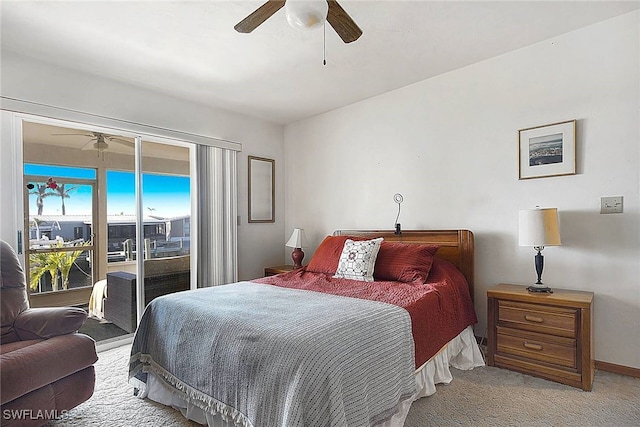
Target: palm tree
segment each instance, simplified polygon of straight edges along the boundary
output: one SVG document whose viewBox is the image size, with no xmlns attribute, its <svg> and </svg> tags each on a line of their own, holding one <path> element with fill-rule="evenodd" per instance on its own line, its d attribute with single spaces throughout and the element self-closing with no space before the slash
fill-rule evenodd
<svg viewBox="0 0 640 427">
<path fill-rule="evenodd" d="M 37 290 L 42 276 L 47 272 L 51 275 L 52 291 L 58 291 L 58 262 L 57 257 L 58 253 L 36 253 L 30 255 L 29 261 L 30 263 L 30 287 L 32 291 Z"/>
<path fill-rule="evenodd" d="M 63 252 L 59 253 L 61 256 L 57 258 L 58 264 L 58 268 L 60 271 L 62 279 L 62 286 L 64 290 L 68 289 L 69 279 L 69 272 L 77 258 L 80 256 L 83 251 L 79 249 L 78 251 L 68 252 Z M 76 246 L 82 246 L 85 242 L 78 242 L 73 245 Z M 62 247 L 62 244 L 58 245 Z"/>
<path fill-rule="evenodd" d="M 66 209 L 64 199 L 70 197 L 70 192 L 76 189 L 78 187 L 73 187 L 73 186 L 65 189 L 65 184 L 57 184 L 57 186 L 55 189 L 56 193 L 53 193 L 57 196 L 61 197 L 62 211 L 62 215 L 66 215 Z"/>
<path fill-rule="evenodd" d="M 38 189 L 35 191 L 30 191 L 29 194 L 33 194 L 37 195 L 37 199 L 38 215 L 42 215 L 43 209 L 43 203 L 44 205 L 43 199 L 54 194 L 46 191 L 50 188 L 47 183 L 36 183 L 35 186 Z"/>
<path fill-rule="evenodd" d="M 77 251 L 65 252 L 36 253 L 30 255 L 30 286 L 31 290 L 37 290 L 41 277 L 48 272 L 51 277 L 52 291 L 58 291 L 58 271 L 62 279 L 62 289 L 68 289 L 69 281 L 69 274 L 72 267 L 77 258 L 82 254 L 82 250 Z M 64 242 L 58 241 L 51 247 L 64 247 Z M 73 246 L 82 246 L 85 242 L 78 242 Z"/>
</svg>

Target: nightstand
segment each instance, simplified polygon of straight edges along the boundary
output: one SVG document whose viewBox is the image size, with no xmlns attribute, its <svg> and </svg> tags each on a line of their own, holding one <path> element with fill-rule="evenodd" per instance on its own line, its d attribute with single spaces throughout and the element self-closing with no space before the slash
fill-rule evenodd
<svg viewBox="0 0 640 427">
<path fill-rule="evenodd" d="M 487 291 L 488 354 L 487 364 L 528 374 L 580 388 L 586 391 L 591 391 L 595 371 L 592 326 L 592 311 L 594 294 L 590 292 L 566 290 L 552 288 L 553 293 L 529 293 L 525 286 L 506 284 L 500 284 Z"/>
<path fill-rule="evenodd" d="M 282 265 L 278 266 L 268 267 L 264 269 L 264 275 L 265 277 L 272 276 L 278 274 L 292 271 L 295 269 L 293 265 Z"/>
</svg>

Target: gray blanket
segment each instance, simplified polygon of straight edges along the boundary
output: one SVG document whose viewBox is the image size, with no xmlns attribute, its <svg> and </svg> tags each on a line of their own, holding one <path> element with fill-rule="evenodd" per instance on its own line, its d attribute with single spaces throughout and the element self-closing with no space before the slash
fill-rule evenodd
<svg viewBox="0 0 640 427">
<path fill-rule="evenodd" d="M 152 372 L 184 399 L 212 414 L 220 413 L 226 421 L 233 420 L 237 425 L 258 427 L 369 426 L 389 418 L 398 402 L 412 396 L 415 388 L 414 369 L 414 351 L 410 316 L 404 309 L 389 304 L 247 282 L 177 293 L 157 298 L 147 307 L 134 339 L 129 375 L 145 382 L 147 372 Z"/>
</svg>

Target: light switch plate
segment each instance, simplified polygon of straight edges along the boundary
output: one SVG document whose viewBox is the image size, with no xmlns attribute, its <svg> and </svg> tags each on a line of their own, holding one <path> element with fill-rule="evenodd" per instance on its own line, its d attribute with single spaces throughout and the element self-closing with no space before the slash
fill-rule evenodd
<svg viewBox="0 0 640 427">
<path fill-rule="evenodd" d="M 600 214 L 620 213 L 624 212 L 623 211 L 623 196 L 612 196 L 608 197 L 601 197 L 601 209 Z"/>
</svg>

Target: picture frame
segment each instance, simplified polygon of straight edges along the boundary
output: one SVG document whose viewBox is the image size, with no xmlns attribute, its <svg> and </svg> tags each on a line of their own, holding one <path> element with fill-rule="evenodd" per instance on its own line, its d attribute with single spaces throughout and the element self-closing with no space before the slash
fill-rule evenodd
<svg viewBox="0 0 640 427">
<path fill-rule="evenodd" d="M 519 180 L 535 178 L 568 175 L 576 174 L 576 119 L 567 121 L 523 129 L 519 129 Z"/>
<path fill-rule="evenodd" d="M 248 156 L 248 223 L 271 223 L 275 222 L 275 160 L 261 157 L 252 156 Z"/>
</svg>

